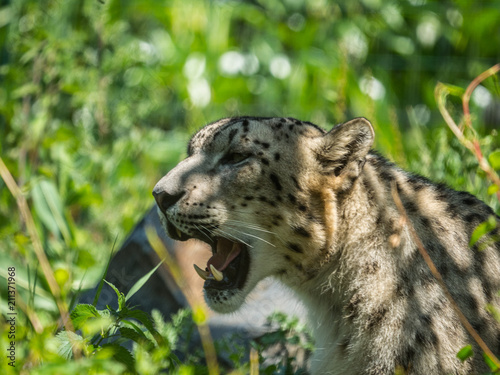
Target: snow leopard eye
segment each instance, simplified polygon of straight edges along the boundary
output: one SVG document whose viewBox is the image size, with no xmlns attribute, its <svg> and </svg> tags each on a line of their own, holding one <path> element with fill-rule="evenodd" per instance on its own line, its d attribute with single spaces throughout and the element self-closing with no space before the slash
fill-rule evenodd
<svg viewBox="0 0 500 375">
<path fill-rule="evenodd" d="M 232 165 L 237 164 L 247 159 L 251 156 L 251 154 L 238 152 L 228 152 L 220 161 L 221 164 Z"/>
</svg>

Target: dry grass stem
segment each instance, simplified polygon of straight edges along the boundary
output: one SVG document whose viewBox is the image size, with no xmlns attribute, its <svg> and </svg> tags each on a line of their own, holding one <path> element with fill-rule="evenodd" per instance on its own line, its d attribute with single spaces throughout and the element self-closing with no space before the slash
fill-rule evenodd
<svg viewBox="0 0 500 375">
<path fill-rule="evenodd" d="M 448 289 L 441 275 L 423 245 L 421 240 L 410 221 L 409 221 L 404 207 L 397 191 L 397 186 L 395 182 L 392 183 L 392 197 L 401 215 L 404 217 L 412 237 L 415 242 L 420 253 L 433 275 L 437 281 L 465 329 L 476 342 L 483 351 L 491 360 L 496 366 L 500 368 L 500 362 L 469 322 L 456 303 Z"/>
<path fill-rule="evenodd" d="M 4 181 L 9 190 L 16 200 L 19 211 L 28 231 L 33 247 L 34 251 L 39 262 L 43 273 L 46 279 L 59 311 L 64 326 L 67 331 L 75 331 L 70 318 L 67 305 L 61 298 L 61 291 L 55 277 L 49 261 L 45 253 L 26 199 L 0 156 L 0 175 Z M 72 345 L 74 358 L 80 358 L 80 352 L 76 345 Z"/>
<path fill-rule="evenodd" d="M 187 289 L 187 285 L 177 262 L 168 251 L 153 227 L 146 227 L 146 234 L 149 242 L 159 257 L 164 260 L 163 266 L 167 267 L 174 280 L 186 298 L 193 312 L 194 320 L 200 335 L 205 356 L 207 363 L 208 371 L 209 375 L 219 375 L 219 369 L 217 356 L 209 328 L 206 321 L 206 317 L 208 314 L 206 307 L 194 299 Z"/>
<path fill-rule="evenodd" d="M 252 347 L 250 350 L 250 375 L 259 375 L 259 360 L 258 351 L 254 348 Z"/>
</svg>

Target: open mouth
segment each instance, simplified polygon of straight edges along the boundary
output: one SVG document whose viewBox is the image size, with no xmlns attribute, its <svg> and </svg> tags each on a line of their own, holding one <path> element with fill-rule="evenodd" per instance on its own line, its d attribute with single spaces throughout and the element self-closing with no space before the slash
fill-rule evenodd
<svg viewBox="0 0 500 375">
<path fill-rule="evenodd" d="M 194 267 L 198 275 L 205 280 L 204 287 L 206 289 L 226 290 L 229 289 L 242 289 L 246 281 L 249 269 L 249 264 L 250 260 L 247 245 L 221 237 L 209 237 L 203 233 L 198 233 L 192 236 L 182 232 L 171 223 L 167 221 L 167 229 L 170 237 L 176 240 L 184 241 L 193 238 L 198 239 L 210 245 L 212 250 L 212 256 L 207 262 L 206 266 L 202 268 L 195 264 Z"/>
</svg>

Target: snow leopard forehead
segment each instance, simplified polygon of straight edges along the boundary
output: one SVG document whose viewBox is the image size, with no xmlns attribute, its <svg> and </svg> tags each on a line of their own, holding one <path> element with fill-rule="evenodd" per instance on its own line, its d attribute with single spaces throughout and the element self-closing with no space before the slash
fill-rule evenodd
<svg viewBox="0 0 500 375">
<path fill-rule="evenodd" d="M 293 118 L 265 117 L 254 117 L 245 116 L 241 117 L 236 117 L 220 119 L 205 126 L 193 135 L 188 145 L 188 155 L 191 155 L 198 150 L 202 150 L 210 152 L 226 148 L 233 140 L 237 134 L 241 132 L 241 136 L 252 133 L 266 137 L 272 134 L 272 138 L 267 140 L 274 142 L 289 139 L 294 136 L 318 137 L 324 134 L 325 130 L 312 123 L 298 120 Z"/>
</svg>

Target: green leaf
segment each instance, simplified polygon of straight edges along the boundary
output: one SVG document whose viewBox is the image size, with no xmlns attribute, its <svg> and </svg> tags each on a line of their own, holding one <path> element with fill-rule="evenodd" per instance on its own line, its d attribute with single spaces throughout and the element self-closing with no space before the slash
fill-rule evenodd
<svg viewBox="0 0 500 375">
<path fill-rule="evenodd" d="M 116 236 L 111 250 L 111 251 L 110 255 L 108 259 L 107 264 L 102 277 L 101 278 L 96 294 L 93 301 L 93 305 L 96 306 L 105 280 L 113 254 L 114 254 L 115 245 L 116 243 L 117 238 Z"/>
<path fill-rule="evenodd" d="M 67 243 L 70 243 L 71 238 L 67 223 L 64 217 L 63 210 L 63 205 L 59 194 L 55 185 L 50 181 L 42 180 L 37 184 L 35 185 L 32 191 L 33 203 L 38 216 L 46 228 L 57 237 L 61 234 Z"/>
<path fill-rule="evenodd" d="M 469 243 L 469 247 L 473 247 L 482 237 L 496 228 L 496 220 L 494 216 L 489 216 L 487 221 L 484 222 L 478 225 L 473 232 Z"/>
<path fill-rule="evenodd" d="M 21 98 L 28 95 L 32 95 L 37 93 L 40 91 L 40 87 L 34 83 L 30 82 L 29 82 L 12 91 L 12 94 L 13 98 Z"/>
<path fill-rule="evenodd" d="M 150 348 L 154 347 L 154 343 L 147 337 L 146 337 L 142 331 L 137 331 L 137 330 L 126 327 L 120 327 L 119 331 L 122 337 L 133 341 L 139 343 L 148 343 Z"/>
<path fill-rule="evenodd" d="M 493 169 L 498 170 L 500 169 L 500 149 L 496 149 L 498 150 L 493 151 L 488 157 L 489 162 Z"/>
<path fill-rule="evenodd" d="M 5 26 L 9 24 L 13 19 L 12 14 L 13 12 L 11 8 L 6 6 L 1 9 L 0 10 L 0 28 Z"/>
<path fill-rule="evenodd" d="M 491 358 L 485 353 L 483 353 L 483 357 L 485 361 L 490 368 L 493 372 L 497 372 L 499 368 Z"/>
<path fill-rule="evenodd" d="M 164 261 L 163 259 L 162 261 L 160 261 L 156 267 L 155 267 L 149 272 L 138 280 L 131 288 L 127 294 L 124 301 L 128 301 L 150 278 L 153 274 Z"/>
<path fill-rule="evenodd" d="M 79 329 L 89 318 L 94 318 L 101 317 L 95 306 L 86 304 L 78 304 L 71 313 L 70 316 L 74 326 L 75 326 L 75 329 Z"/>
<path fill-rule="evenodd" d="M 66 359 L 72 358 L 73 354 L 73 348 L 78 347 L 83 348 L 86 344 L 86 340 L 81 336 L 73 332 L 69 331 L 60 331 L 56 336 L 57 341 L 59 342 L 58 351 L 58 355 Z"/>
<path fill-rule="evenodd" d="M 161 344 L 163 343 L 163 339 L 157 331 L 154 326 L 153 321 L 149 315 L 143 311 L 139 310 L 129 310 L 123 315 L 123 319 L 132 318 L 137 320 L 148 329 L 158 343 Z M 130 323 L 132 322 L 127 322 Z"/>
<path fill-rule="evenodd" d="M 124 294 L 117 289 L 114 285 L 106 280 L 104 280 L 115 292 L 117 296 L 118 300 L 118 311 L 120 311 L 122 310 L 126 307 L 125 302 L 125 298 Z"/>
<path fill-rule="evenodd" d="M 121 336 L 125 338 L 127 338 L 136 342 L 141 342 L 145 340 L 147 340 L 147 338 L 140 330 L 139 332 L 134 329 L 133 329 L 126 327 L 120 327 L 119 330 Z"/>
<path fill-rule="evenodd" d="M 498 185 L 494 184 L 493 184 L 489 186 L 487 191 L 488 195 L 492 195 L 496 193 L 500 188 Z"/>
<path fill-rule="evenodd" d="M 486 310 L 494 317 L 497 322 L 500 322 L 500 310 L 498 310 L 495 306 L 491 304 L 487 304 L 486 306 Z"/>
<path fill-rule="evenodd" d="M 117 361 L 124 364 L 127 368 L 127 370 L 133 373 L 136 373 L 135 368 L 135 360 L 130 352 L 125 348 L 117 344 L 104 344 L 101 348 L 107 348 L 112 350 L 113 354 L 113 358 Z"/>
<path fill-rule="evenodd" d="M 464 347 L 457 353 L 457 357 L 463 362 L 474 355 L 473 350 L 471 345 L 468 345 Z"/>
<path fill-rule="evenodd" d="M 461 97 L 465 93 L 465 89 L 462 87 L 450 84 L 441 83 L 442 85 L 446 90 L 449 94 L 454 96 Z"/>
<path fill-rule="evenodd" d="M 193 309 L 193 321 L 198 325 L 205 324 L 208 318 L 206 311 L 202 306 L 198 306 Z"/>
<path fill-rule="evenodd" d="M 156 332 L 156 331 L 153 325 L 153 322 L 149 315 L 143 311 L 139 310 L 129 310 L 126 315 L 122 318 L 132 318 L 137 320 L 142 324 L 151 332 Z"/>
<path fill-rule="evenodd" d="M 130 325 L 138 334 L 144 334 L 140 327 L 132 322 L 128 320 L 124 319 L 123 321 L 122 319 L 122 323 Z"/>
</svg>

